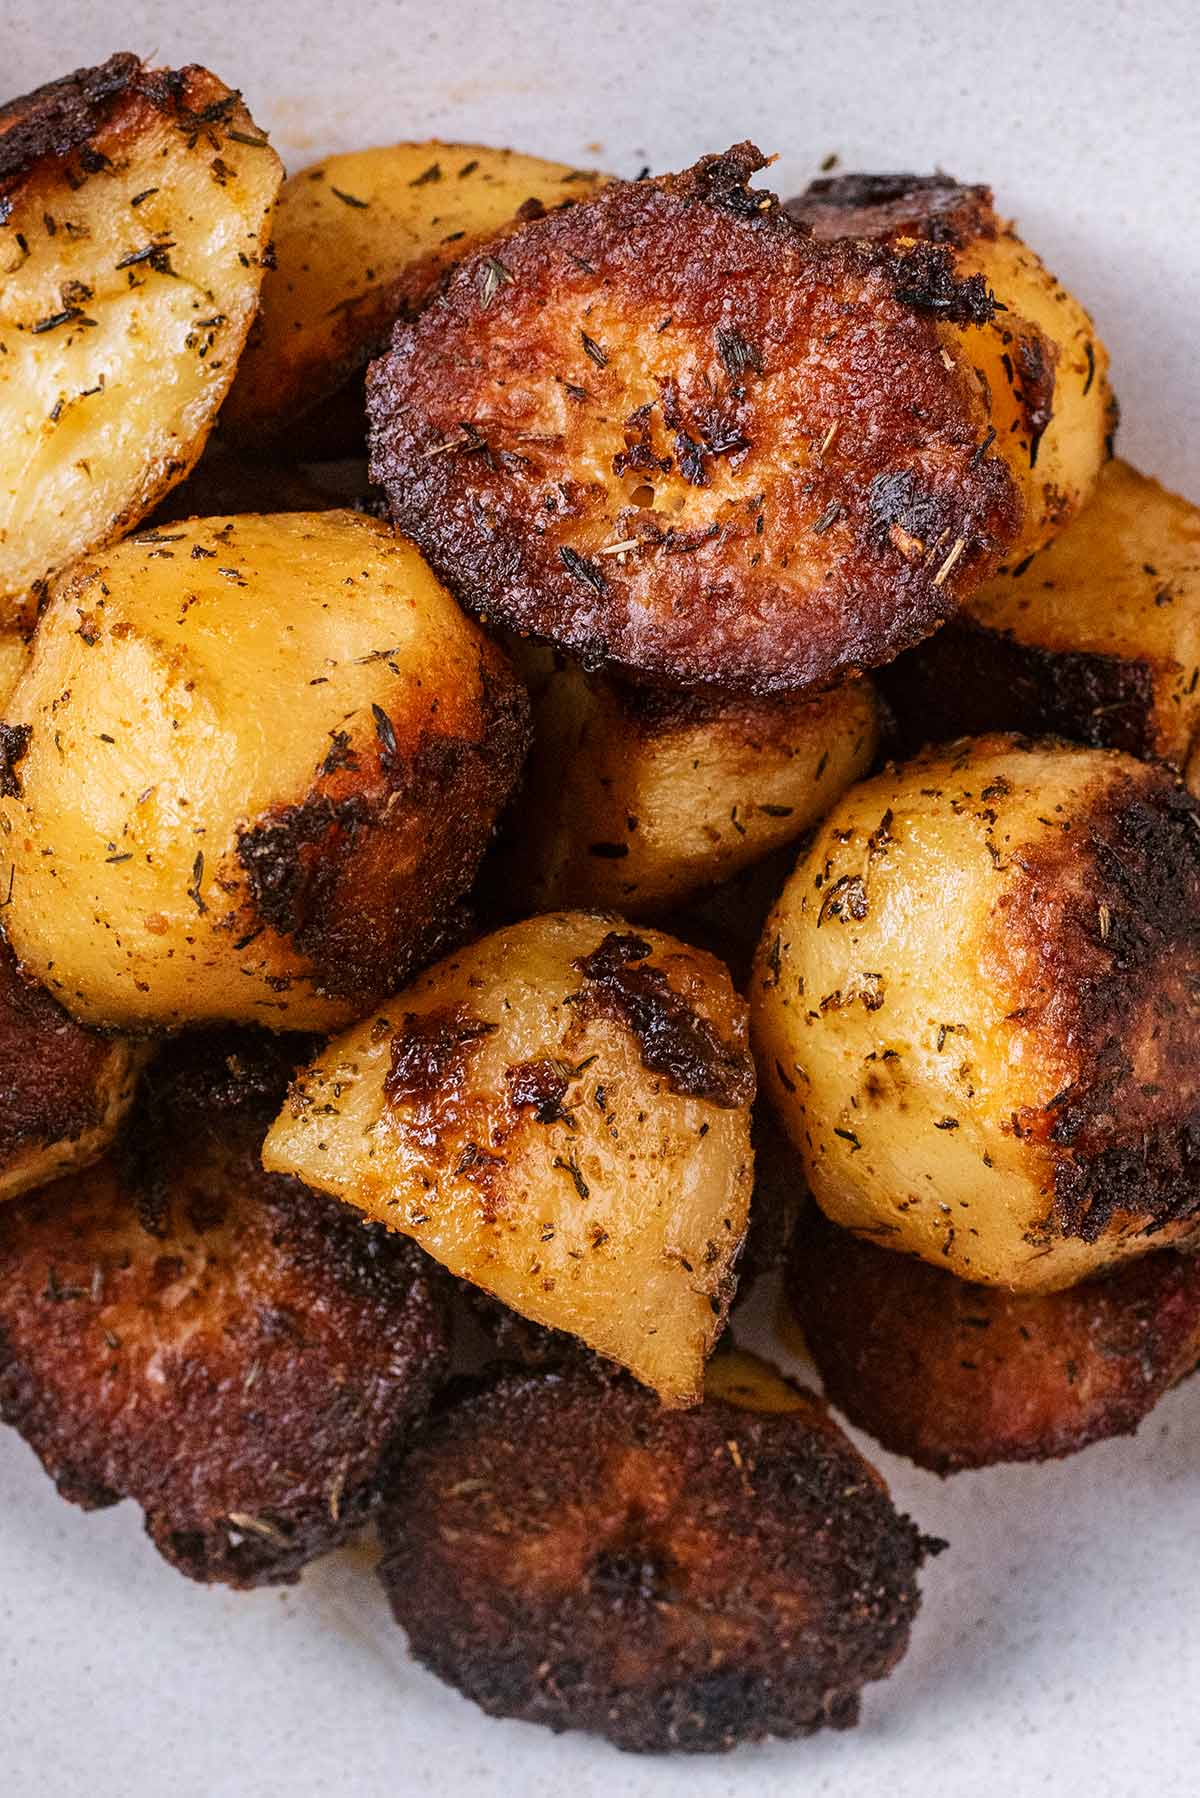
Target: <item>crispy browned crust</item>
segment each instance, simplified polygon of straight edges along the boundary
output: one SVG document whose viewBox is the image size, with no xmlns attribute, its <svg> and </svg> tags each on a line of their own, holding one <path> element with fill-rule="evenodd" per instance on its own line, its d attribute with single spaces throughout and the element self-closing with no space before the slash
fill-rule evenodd
<svg viewBox="0 0 1200 1798">
<path fill-rule="evenodd" d="M 712 1752 L 770 1736 L 795 1737 L 856 1722 L 862 1685 L 888 1674 L 903 1653 L 918 1603 L 916 1575 L 925 1547 L 912 1523 L 895 1512 L 883 1483 L 811 1397 L 793 1414 L 756 1415 L 713 1400 L 687 1413 L 666 1410 L 631 1382 L 575 1372 L 503 1380 L 439 1418 L 403 1465 L 383 1509 L 383 1581 L 415 1655 L 491 1714 L 598 1732 L 626 1750 Z"/>
<path fill-rule="evenodd" d="M 1109 1277 L 1050 1294 L 1026 1295 L 965 1283 L 944 1270 L 860 1239 L 828 1222 L 813 1206 L 796 1238 L 786 1283 L 787 1294 L 830 1400 L 885 1447 L 941 1474 L 1008 1461 L 1038 1461 L 1063 1457 L 1110 1436 L 1132 1433 L 1165 1392 L 1200 1361 L 1200 1257 L 1165 1250 L 1126 1264 Z"/>
<path fill-rule="evenodd" d="M 7 941 L 0 937 L 0 1172 L 29 1149 L 68 1143 L 101 1125 L 110 1111 L 112 1093 L 102 1089 L 112 1064 L 114 1042 L 74 1021 L 46 991 L 22 977 Z"/>
<path fill-rule="evenodd" d="M 905 237 L 958 247 L 982 237 L 994 237 L 998 227 L 989 186 L 962 184 L 947 174 L 850 174 L 816 179 L 800 195 L 786 202 L 787 213 L 822 241 L 852 236 L 873 239 Z"/>
<path fill-rule="evenodd" d="M 989 318 L 991 300 L 981 279 L 958 280 L 943 246 L 815 242 L 749 179 L 765 159 L 745 143 L 682 174 L 612 186 L 570 208 L 525 225 L 500 248 L 465 261 L 418 320 L 397 327 L 391 350 L 368 373 L 373 475 L 388 491 L 398 527 L 417 542 L 467 605 L 512 627 L 556 641 L 591 666 L 609 663 L 643 678 L 761 692 L 828 685 L 844 672 L 884 662 L 934 629 L 993 564 L 1020 527 L 1022 504 L 1006 467 L 986 450 L 983 402 L 974 380 L 945 349 L 948 326 Z M 650 511 L 635 497 L 649 485 L 661 503 Z M 620 556 L 604 553 L 618 541 L 636 545 Z"/>
<path fill-rule="evenodd" d="M 131 1138 L 136 1155 L 116 1158 L 0 1210 L 0 1413 L 31 1444 L 64 1497 L 89 1509 L 132 1497 L 145 1511 L 147 1531 L 163 1556 L 192 1578 L 244 1587 L 294 1580 L 305 1563 L 356 1531 L 373 1507 L 382 1467 L 444 1378 L 448 1347 L 441 1307 L 423 1255 L 294 1180 L 262 1172 L 258 1149 L 287 1061 L 273 1067 L 250 1034 L 209 1039 L 170 1050 Z"/>
</svg>

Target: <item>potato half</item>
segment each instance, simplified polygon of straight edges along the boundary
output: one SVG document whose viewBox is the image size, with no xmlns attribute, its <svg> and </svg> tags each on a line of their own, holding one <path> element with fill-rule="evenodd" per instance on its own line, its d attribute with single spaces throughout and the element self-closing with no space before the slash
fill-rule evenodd
<svg viewBox="0 0 1200 1798">
<path fill-rule="evenodd" d="M 999 729 L 1047 732 L 1189 767 L 1200 738 L 1200 510 L 1118 459 L 1104 469 L 1093 497 L 1074 523 L 1042 553 L 985 584 L 944 631 L 896 663 L 881 676 L 905 741 L 914 748 L 931 741 Z M 1200 786 L 1200 769 L 1192 768 L 1191 783 Z"/>
<path fill-rule="evenodd" d="M 785 695 L 758 699 L 697 692 L 677 694 L 641 689 L 586 672 L 547 651 L 524 651 L 519 667 L 533 655 L 547 656 L 552 666 L 533 690 L 533 743 L 503 862 L 506 893 L 529 910 L 575 905 L 612 906 L 631 916 L 656 914 L 732 876 L 808 830 L 873 761 L 879 738 L 879 706 L 870 682 L 853 680 L 811 700 Z"/>
<path fill-rule="evenodd" d="M 3 286 L 0 357 L 0 622 L 32 618 L 47 581 L 79 557 L 131 530 L 198 457 L 229 385 L 255 310 L 281 165 L 236 94 L 202 67 L 157 71 L 124 53 L 36 91 L 0 110 L 0 264 Z"/>
<path fill-rule="evenodd" d="M 264 1166 L 298 1176 L 413 1237 L 436 1259 L 538 1324 L 571 1332 L 651 1385 L 670 1403 L 693 1403 L 700 1395 L 704 1362 L 722 1328 L 732 1293 L 731 1267 L 745 1232 L 752 1175 L 749 1115 L 755 1080 L 746 1047 L 746 1009 L 717 960 L 659 932 L 631 933 L 609 915 L 547 914 L 488 936 L 431 969 L 376 1016 L 340 1037 L 300 1076 L 264 1147 Z"/>
<path fill-rule="evenodd" d="M 448 267 L 509 224 L 592 192 L 605 177 L 508 150 L 435 141 L 391 145 L 333 156 L 291 175 L 281 192 L 274 230 L 275 267 L 264 281 L 261 309 L 222 417 L 222 429 L 242 441 L 277 444 L 287 451 L 312 410 L 322 407 L 385 346 L 396 318 L 416 311 Z M 366 437 L 361 379 L 354 383 L 358 440 Z"/>
<path fill-rule="evenodd" d="M 500 653 L 466 620 L 414 551 L 374 519 L 337 512 L 185 521 L 141 535 L 81 564 L 56 587 L 38 630 L 32 661 L 7 706 L 0 848 L 12 871 L 7 930 L 21 962 L 85 1022 L 158 1029 L 218 1018 L 262 1023 L 281 1030 L 335 1028 L 360 1015 L 440 948 L 447 916 L 470 882 L 523 755 L 527 700 Z"/>
<path fill-rule="evenodd" d="M 767 921 L 751 990 L 761 1077 L 802 1156 L 814 1197 L 835 1221 L 973 1280 L 1028 1290 L 1053 1290 L 1200 1228 L 1200 806 L 1163 770 L 1123 755 L 991 737 L 917 760 L 855 788 L 830 816 Z"/>
</svg>

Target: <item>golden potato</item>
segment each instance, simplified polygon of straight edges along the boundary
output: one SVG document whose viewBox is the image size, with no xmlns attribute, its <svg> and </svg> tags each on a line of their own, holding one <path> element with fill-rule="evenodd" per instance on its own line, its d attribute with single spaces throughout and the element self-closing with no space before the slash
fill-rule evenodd
<svg viewBox="0 0 1200 1798">
<path fill-rule="evenodd" d="M 4 711 L 9 699 L 28 663 L 30 651 L 29 641 L 25 633 L 19 630 L 6 630 L 0 627 L 0 716 Z"/>
<path fill-rule="evenodd" d="M 299 1078 L 263 1149 L 265 1167 L 295 1174 L 413 1237 L 439 1261 L 536 1323 L 572 1333 L 678 1405 L 699 1399 L 704 1362 L 723 1325 L 734 1286 L 730 1271 L 745 1230 L 751 1183 L 750 1108 L 755 1082 L 746 1044 L 746 1010 L 719 961 L 659 932 L 632 933 L 608 915 L 559 912 L 503 929 L 436 965 L 375 1016 L 335 1040 Z"/>
<path fill-rule="evenodd" d="M 751 990 L 761 1077 L 801 1154 L 814 1196 L 833 1220 L 974 1281 L 1051 1291 L 1200 1228 L 1200 806 L 1162 769 L 1113 753 L 994 736 L 921 758 L 853 789 L 827 820 L 766 924 Z"/>
<path fill-rule="evenodd" d="M 263 1023 L 277 1030 L 335 1028 L 358 1016 L 443 946 L 446 916 L 469 884 L 523 754 L 527 699 L 501 655 L 460 612 L 412 549 L 374 519 L 340 512 L 184 521 L 134 538 L 80 565 L 56 587 L 38 630 L 31 663 L 8 703 L 0 818 L 12 889 L 6 926 L 21 963 L 83 1021 L 143 1030 L 217 1019 Z"/>
<path fill-rule="evenodd" d="M 989 442 L 1006 459 L 1023 490 L 1025 527 L 1005 556 L 1010 567 L 1048 543 L 1086 503 L 1110 449 L 1118 414 L 1108 381 L 1108 355 L 1087 312 L 993 208 L 990 188 L 962 186 L 949 177 L 847 175 L 815 181 L 788 209 L 822 240 L 852 237 L 904 246 L 927 241 L 948 251 L 959 280 L 981 279 L 999 304 L 991 317 L 967 327 L 962 346 L 989 398 Z"/>
<path fill-rule="evenodd" d="M 881 677 L 905 742 L 915 748 L 926 742 L 997 729 L 1046 732 L 1187 766 L 1200 736 L 1200 510 L 1118 459 L 1105 468 L 1093 497 L 1075 522 L 1043 552 L 984 585 L 943 632 L 894 664 Z"/>
<path fill-rule="evenodd" d="M 429 140 L 338 154 L 297 172 L 283 186 L 274 228 L 275 267 L 264 282 L 260 312 L 222 418 L 222 429 L 242 441 L 274 442 L 287 452 L 310 413 L 327 403 L 386 345 L 395 318 L 412 314 L 431 293 L 443 271 L 521 216 L 529 217 L 595 190 L 605 177 L 507 150 Z M 353 382 L 357 439 L 366 438 L 361 381 Z M 343 432 L 327 412 L 321 423 L 341 454 Z"/>
<path fill-rule="evenodd" d="M 4 294 L 0 353 L 0 623 L 31 622 L 48 578 L 134 527 L 197 460 L 229 385 L 254 313 L 282 166 L 235 93 L 202 67 L 157 71 L 127 53 L 38 90 L 0 110 L 0 257 Z"/>
<path fill-rule="evenodd" d="M 785 695 L 757 699 L 692 691 L 686 694 L 633 688 L 558 659 L 534 691 L 533 743 L 503 862 L 506 892 L 527 910 L 576 905 L 612 906 L 631 916 L 654 915 L 733 875 L 808 830 L 873 760 L 879 737 L 879 708 L 869 681 L 849 682 L 813 699 Z"/>
</svg>

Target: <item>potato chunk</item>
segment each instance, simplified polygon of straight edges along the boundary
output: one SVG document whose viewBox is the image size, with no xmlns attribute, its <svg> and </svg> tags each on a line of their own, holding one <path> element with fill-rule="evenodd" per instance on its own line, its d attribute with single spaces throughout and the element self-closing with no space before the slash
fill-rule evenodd
<svg viewBox="0 0 1200 1798">
<path fill-rule="evenodd" d="M 1017 539 L 1023 514 L 1019 488 L 989 431 L 988 402 L 966 343 L 994 309 L 982 277 L 959 280 L 943 246 L 813 242 L 769 194 L 748 185 L 765 158 L 745 143 L 679 174 L 607 186 L 577 205 L 524 225 L 496 249 L 465 260 L 415 322 L 401 324 L 368 377 L 373 476 L 387 491 L 395 519 L 466 603 L 507 627 L 546 638 L 592 667 L 605 664 L 669 686 L 713 685 L 746 693 L 832 686 L 844 674 L 883 663 L 936 628 Z"/>
<path fill-rule="evenodd" d="M 281 165 L 235 92 L 195 64 L 178 71 L 152 69 L 124 53 L 44 87 L 0 110 L 0 268 L 4 272 L 0 346 L 0 622 L 31 621 L 46 582 L 79 557 L 111 542 L 136 525 L 197 460 L 231 380 L 255 310 Z"/>
<path fill-rule="evenodd" d="M 699 1397 L 704 1361 L 722 1327 L 733 1289 L 731 1268 L 745 1230 L 752 1174 L 749 1109 L 755 1085 L 746 1043 L 746 1011 L 720 962 L 659 932 L 631 933 L 608 915 L 548 914 L 486 937 L 432 968 L 377 1015 L 336 1039 L 298 1079 L 264 1146 L 264 1166 L 297 1175 L 413 1237 L 440 1262 L 537 1323 L 569 1332 L 636 1374 L 672 1404 Z"/>
<path fill-rule="evenodd" d="M 1200 806 L 1163 770 L 1118 754 L 999 737 L 958 744 L 859 785 L 832 813 L 785 889 L 763 934 L 751 993 L 761 1077 L 802 1157 L 813 1194 L 832 1219 L 971 1280 L 1050 1291 L 1200 1229 Z"/>
<path fill-rule="evenodd" d="M 730 877 L 807 831 L 872 763 L 879 738 L 879 703 L 868 681 L 851 681 L 815 698 L 723 696 L 712 692 L 677 694 L 634 688 L 539 651 L 552 665 L 534 689 L 532 746 L 502 865 L 506 894 L 528 910 L 574 905 L 612 906 L 631 916 L 655 915 Z"/>
<path fill-rule="evenodd" d="M 319 409 L 355 376 L 359 442 L 365 437 L 361 371 L 385 346 L 396 318 L 414 315 L 450 266 L 511 224 L 592 192 L 605 177 L 508 150 L 433 141 L 391 145 L 332 156 L 290 175 L 280 194 L 274 229 L 275 266 L 263 282 L 262 305 L 221 420 L 223 431 L 242 441 L 277 444 L 286 453 Z"/>
<path fill-rule="evenodd" d="M 962 344 L 989 396 L 989 440 L 1007 461 L 1022 489 L 1025 507 L 1024 527 L 1005 557 L 1010 567 L 1044 546 L 1064 528 L 1088 500 L 1110 451 L 1118 413 L 1108 381 L 1108 354 L 1088 314 L 1006 222 L 995 216 L 990 188 L 962 186 L 949 177 L 846 175 L 816 181 L 788 209 L 822 241 L 850 238 L 904 247 L 928 241 L 950 258 L 957 279 L 980 279 L 999 303 L 992 315 L 967 327 Z"/>
<path fill-rule="evenodd" d="M 1118 459 L 1104 469 L 1094 496 L 1075 522 L 1042 553 L 984 584 L 945 631 L 892 666 L 883 676 L 905 742 L 916 748 L 927 742 L 997 729 L 1048 732 L 1188 768 L 1200 738 L 1200 510 Z M 1193 764 L 1191 785 L 1200 786 L 1200 769 Z"/>
<path fill-rule="evenodd" d="M 32 661 L 6 708 L 2 854 L 13 871 L 7 929 L 20 961 L 84 1022 L 160 1029 L 208 1019 L 260 1022 L 281 1030 L 334 1028 L 357 1016 L 437 952 L 450 911 L 468 886 L 523 755 L 527 699 L 500 654 L 461 613 L 412 549 L 375 520 L 339 512 L 184 521 L 134 538 L 79 566 L 57 586 L 38 631 Z"/>
</svg>

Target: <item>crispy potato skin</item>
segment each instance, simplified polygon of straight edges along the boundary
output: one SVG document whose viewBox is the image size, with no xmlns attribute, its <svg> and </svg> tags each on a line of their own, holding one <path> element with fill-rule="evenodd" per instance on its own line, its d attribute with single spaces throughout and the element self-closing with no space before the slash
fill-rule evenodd
<svg viewBox="0 0 1200 1798">
<path fill-rule="evenodd" d="M 756 1050 L 763 1082 L 802 1157 L 814 1197 L 834 1220 L 976 1281 L 1050 1291 L 1197 1232 L 1200 1202 L 1200 808 L 1167 771 L 1118 754 L 998 737 L 965 742 L 886 772 L 854 790 L 830 817 L 784 892 L 763 935 L 752 989 Z"/>
<path fill-rule="evenodd" d="M 732 1267 L 744 1233 L 752 1179 L 750 1108 L 755 1083 L 747 1046 L 747 1012 L 719 961 L 655 930 L 636 932 L 607 913 L 557 913 L 537 917 L 485 937 L 433 967 L 377 1014 L 336 1039 L 299 1077 L 264 1146 L 264 1166 L 294 1174 L 412 1236 L 455 1275 L 473 1282 L 536 1324 L 569 1332 L 630 1370 L 674 1405 L 698 1400 L 704 1363 L 722 1329 L 734 1289 Z"/>
<path fill-rule="evenodd" d="M 507 1379 L 440 1417 L 405 1462 L 383 1512 L 383 1583 L 416 1657 L 490 1713 L 602 1734 L 622 1749 L 640 1752 L 722 1752 L 742 1743 L 854 1725 L 863 1684 L 886 1676 L 902 1656 L 919 1600 L 916 1578 L 924 1546 L 911 1522 L 895 1512 L 883 1483 L 810 1394 L 796 1394 L 796 1409 L 758 1414 L 713 1400 L 693 1412 L 673 1414 L 631 1384 L 572 1374 Z M 530 1444 L 537 1445 L 537 1479 L 530 1481 Z"/>
<path fill-rule="evenodd" d="M 990 188 L 961 185 L 949 177 L 849 175 L 816 180 L 787 210 L 821 241 L 862 240 L 899 246 L 923 242 L 938 246 L 950 259 L 959 279 L 981 278 L 1000 304 L 994 314 L 967 329 L 964 345 L 989 396 L 989 419 L 997 451 L 1008 463 L 1025 499 L 1022 531 L 1005 558 L 1009 566 L 1019 563 L 1057 536 L 1086 503 L 1112 447 L 1118 412 L 1108 380 L 1108 355 L 1089 316 L 1005 221 L 996 218 Z"/>
<path fill-rule="evenodd" d="M 499 872 L 509 902 L 526 911 L 581 905 L 612 907 L 631 917 L 661 915 L 802 836 L 873 762 L 880 736 L 880 710 L 874 689 L 867 680 L 850 681 L 816 698 L 729 696 L 702 690 L 680 693 L 635 688 L 552 656 L 553 667 L 534 687 L 532 746 Z"/>
<path fill-rule="evenodd" d="M 1105 1438 L 1134 1432 L 1162 1395 L 1200 1361 L 1200 1257 L 1167 1250 L 1147 1255 L 1110 1275 L 1054 1294 L 1023 1294 L 965 1283 L 945 1271 L 857 1238 L 829 1222 L 812 1206 L 795 1244 L 785 1289 L 831 1402 L 885 1447 L 941 1474 L 1008 1461 L 1039 1461 L 1063 1457 Z"/>
<path fill-rule="evenodd" d="M 1094 496 L 1073 524 L 1041 554 L 985 583 L 945 631 L 900 660 L 882 675 L 903 744 L 913 750 L 931 741 L 994 730 L 1049 733 L 1187 767 L 1200 733 L 1200 510 L 1117 458 L 1103 470 Z"/>
<path fill-rule="evenodd" d="M 385 349 L 394 322 L 417 313 L 453 263 L 523 219 L 583 197 L 607 178 L 515 152 L 434 140 L 369 149 L 333 156 L 296 172 L 282 187 L 273 232 L 275 265 L 263 283 L 262 304 L 221 419 L 222 430 L 239 442 L 277 445 L 284 454 L 295 454 L 295 430 L 320 409 L 326 445 L 345 442 L 335 409 L 343 394 L 354 396 L 359 444 L 366 436 L 361 375 L 369 359 Z"/>
<path fill-rule="evenodd" d="M 6 924 L 20 960 L 82 1021 L 157 1030 L 224 1018 L 285 1029 L 334 1028 L 354 1018 L 453 939 L 454 907 L 471 882 L 524 753 L 528 701 L 502 655 L 457 608 L 415 553 L 375 519 L 337 512 L 184 521 L 129 541 L 81 566 L 57 588 L 40 625 L 32 662 L 8 705 L 9 791 L 0 801 L 14 886 Z"/>
<path fill-rule="evenodd" d="M 230 382 L 254 313 L 281 166 L 235 93 L 202 67 L 155 71 L 127 53 L 12 102 L 0 113 L 0 267 L 4 268 L 5 318 L 0 337 L 0 612 L 3 622 L 31 624 L 48 582 L 78 557 L 115 540 L 137 524 L 198 458 Z"/>
<path fill-rule="evenodd" d="M 292 1581 L 306 1562 L 353 1534 L 373 1508 L 382 1466 L 445 1375 L 448 1349 L 440 1303 L 419 1252 L 293 1181 L 263 1174 L 257 1156 L 265 1120 L 253 1042 L 236 1040 L 205 1049 L 216 1058 L 215 1074 L 201 1084 L 172 1050 L 132 1142 L 136 1163 L 112 1159 L 0 1211 L 0 1414 L 28 1440 L 64 1497 L 87 1508 L 135 1499 L 158 1551 L 188 1577 L 242 1586 Z"/>
<path fill-rule="evenodd" d="M 746 186 L 763 157 L 744 144 L 679 175 L 612 185 L 578 205 L 522 227 L 501 248 L 465 261 L 417 321 L 397 326 L 390 353 L 373 364 L 367 381 L 374 478 L 387 489 L 395 518 L 467 604 L 512 628 L 547 638 L 593 668 L 602 663 L 673 686 L 709 683 L 745 693 L 817 688 L 889 658 L 935 629 L 1019 534 L 1022 502 L 1005 463 L 986 449 L 986 400 L 960 344 L 967 320 L 990 313 L 983 282 L 956 283 L 941 247 L 810 242 L 770 195 Z"/>
</svg>

